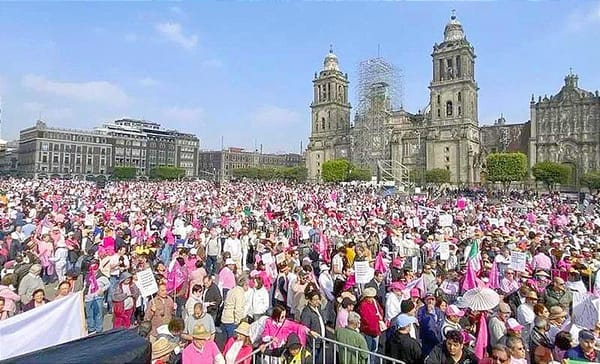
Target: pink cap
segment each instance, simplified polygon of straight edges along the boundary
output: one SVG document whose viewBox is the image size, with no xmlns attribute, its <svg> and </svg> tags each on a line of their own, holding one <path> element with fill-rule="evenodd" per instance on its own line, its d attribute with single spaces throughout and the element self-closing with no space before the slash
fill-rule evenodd
<svg viewBox="0 0 600 364">
<path fill-rule="evenodd" d="M 446 313 L 447 316 L 456 316 L 460 317 L 464 316 L 465 312 L 461 310 L 455 305 L 449 305 L 446 309 L 445 313 Z"/>
<path fill-rule="evenodd" d="M 512 318 L 509 318 L 507 321 L 506 325 L 509 330 L 516 331 L 521 331 L 524 327 L 523 325 L 519 324 L 519 323 L 516 319 Z"/>
<path fill-rule="evenodd" d="M 418 288 L 414 288 L 410 290 L 410 296 L 413 297 L 420 297 L 421 293 L 420 295 L 420 290 Z"/>
<path fill-rule="evenodd" d="M 389 287 L 389 290 L 402 290 L 406 287 L 400 282 L 399 282 L 395 281 L 397 282 L 392 282 Z"/>
</svg>

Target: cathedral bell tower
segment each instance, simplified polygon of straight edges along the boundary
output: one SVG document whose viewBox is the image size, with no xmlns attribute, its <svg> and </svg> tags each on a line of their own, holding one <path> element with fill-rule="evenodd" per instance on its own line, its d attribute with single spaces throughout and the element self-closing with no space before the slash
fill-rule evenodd
<svg viewBox="0 0 600 364">
<path fill-rule="evenodd" d="M 427 169 L 442 168 L 450 171 L 452 183 L 474 183 L 479 181 L 479 175 L 477 159 L 479 154 L 478 95 L 478 88 L 475 78 L 475 55 L 474 48 L 467 40 L 462 26 L 453 11 L 452 15 L 444 30 L 444 39 L 442 43 L 434 45 L 432 54 L 433 68 L 433 77 L 429 87 L 430 91 L 430 111 L 429 122 L 430 130 L 427 146 Z"/>
<path fill-rule="evenodd" d="M 320 181 L 322 163 L 326 161 L 339 158 L 350 159 L 350 114 L 351 106 L 348 100 L 348 75 L 340 71 L 337 57 L 331 48 L 324 60 L 324 68 L 313 78 L 313 101 L 311 105 L 311 134 L 307 150 L 306 162 L 309 180 Z"/>
</svg>

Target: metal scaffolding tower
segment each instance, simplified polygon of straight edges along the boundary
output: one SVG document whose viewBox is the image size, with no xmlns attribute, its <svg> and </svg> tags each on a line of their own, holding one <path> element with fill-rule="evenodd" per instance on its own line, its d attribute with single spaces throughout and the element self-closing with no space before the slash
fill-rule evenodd
<svg viewBox="0 0 600 364">
<path fill-rule="evenodd" d="M 375 174 L 378 170 L 378 161 L 385 160 L 391 160 L 391 140 L 393 128 L 391 124 L 392 111 L 401 109 L 403 96 L 402 77 L 399 69 L 381 57 L 377 57 L 360 62 L 358 69 L 358 103 L 355 116 L 352 140 L 352 159 L 354 164 L 369 169 Z"/>
</svg>

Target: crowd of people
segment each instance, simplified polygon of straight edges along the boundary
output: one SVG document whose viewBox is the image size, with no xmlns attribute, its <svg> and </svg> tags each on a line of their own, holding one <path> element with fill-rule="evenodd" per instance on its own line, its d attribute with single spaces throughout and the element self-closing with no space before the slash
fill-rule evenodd
<svg viewBox="0 0 600 364">
<path fill-rule="evenodd" d="M 0 290 L 0 321 L 78 292 L 83 291 L 88 334 L 100 333 L 108 328 L 134 328 L 152 343 L 152 363 L 272 363 L 301 364 L 326 362 L 332 354 L 340 364 L 363 364 L 395 359 L 407 364 L 470 363 L 552 363 L 568 359 L 600 363 L 600 334 L 596 274 L 600 266 L 600 219 L 593 196 L 583 204 L 555 194 L 516 192 L 494 196 L 482 190 L 446 190 L 436 194 L 391 194 L 369 185 L 327 185 L 244 182 L 216 184 L 208 182 L 118 182 L 99 189 L 93 182 L 8 179 L 0 182 L 0 265 L 3 269 Z M 137 274 L 151 269 L 159 290 L 150 296 L 141 295 Z"/>
</svg>

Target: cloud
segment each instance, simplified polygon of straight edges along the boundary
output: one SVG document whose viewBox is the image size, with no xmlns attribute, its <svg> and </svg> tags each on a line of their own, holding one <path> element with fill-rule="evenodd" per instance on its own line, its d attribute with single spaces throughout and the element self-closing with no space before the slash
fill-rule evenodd
<svg viewBox="0 0 600 364">
<path fill-rule="evenodd" d="M 190 108 L 180 107 L 175 106 L 168 109 L 163 112 L 163 116 L 165 120 L 164 125 L 175 124 L 197 124 L 194 126 L 202 125 L 205 114 L 203 109 L 199 107 L 194 107 Z"/>
<path fill-rule="evenodd" d="M 118 86 L 107 81 L 92 81 L 76 83 L 77 82 L 63 82 L 50 80 L 42 76 L 29 74 L 23 77 L 22 82 L 23 86 L 40 93 L 52 94 L 56 96 L 69 98 L 75 100 L 85 102 L 104 104 L 115 106 L 124 106 L 128 104 L 130 100 L 129 96 Z"/>
<path fill-rule="evenodd" d="M 124 40 L 128 42 L 136 42 L 138 40 L 138 36 L 134 33 L 128 33 L 124 35 Z"/>
<path fill-rule="evenodd" d="M 67 121 L 71 120 L 75 117 L 75 113 L 73 109 L 69 107 L 53 107 L 49 108 L 45 105 L 41 103 L 34 101 L 28 101 L 23 103 L 23 110 L 30 114 L 30 117 L 36 119 L 41 117 L 42 120 L 50 121 L 50 122 L 58 124 L 63 124 Z"/>
<path fill-rule="evenodd" d="M 600 2 L 596 2 L 591 6 L 581 7 L 577 8 L 570 13 L 567 18 L 567 29 L 573 32 L 581 31 L 589 27 L 596 26 L 600 25 Z"/>
<path fill-rule="evenodd" d="M 271 105 L 270 105 L 259 108 L 251 117 L 251 122 L 256 127 L 266 126 L 271 127 L 275 127 L 288 126 L 300 123 L 302 119 L 301 115 L 296 111 Z"/>
<path fill-rule="evenodd" d="M 144 77 L 138 81 L 141 86 L 146 87 L 152 87 L 157 86 L 161 83 L 159 81 L 151 77 Z"/>
<path fill-rule="evenodd" d="M 192 49 L 196 47 L 198 40 L 198 36 L 194 34 L 187 36 L 183 34 L 182 26 L 178 23 L 162 23 L 156 24 L 155 28 L 158 33 L 165 39 L 180 46 L 185 49 Z"/>
</svg>

